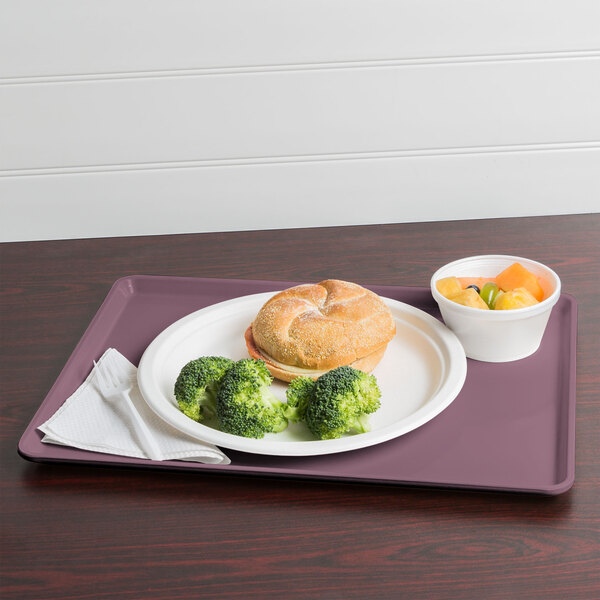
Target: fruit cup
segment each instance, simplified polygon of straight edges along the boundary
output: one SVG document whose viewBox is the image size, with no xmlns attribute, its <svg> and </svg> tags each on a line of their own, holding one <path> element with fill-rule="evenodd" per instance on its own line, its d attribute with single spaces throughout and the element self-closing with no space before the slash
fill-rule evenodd
<svg viewBox="0 0 600 600">
<path fill-rule="evenodd" d="M 505 255 L 480 255 L 456 260 L 438 269 L 431 278 L 431 292 L 439 307 L 444 322 L 456 335 L 464 347 L 467 357 L 486 362 L 507 362 L 521 359 L 531 355 L 539 348 L 550 314 L 560 295 L 561 283 L 557 274 L 550 268 L 538 262 L 521 257 Z M 532 306 L 507 310 L 484 310 L 458 304 L 441 295 L 436 286 L 437 281 L 446 277 L 475 277 L 494 278 L 513 263 L 519 263 L 535 275 L 540 277 L 545 291 L 544 300 Z"/>
</svg>

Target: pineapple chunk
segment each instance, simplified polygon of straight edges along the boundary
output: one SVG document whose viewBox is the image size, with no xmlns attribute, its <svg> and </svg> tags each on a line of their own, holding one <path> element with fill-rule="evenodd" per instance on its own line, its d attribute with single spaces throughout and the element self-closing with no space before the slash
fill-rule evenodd
<svg viewBox="0 0 600 600">
<path fill-rule="evenodd" d="M 461 293 L 463 289 L 457 277 L 448 277 L 440 279 L 436 283 L 436 287 L 439 293 L 448 299 L 453 299 L 453 297 Z"/>
<path fill-rule="evenodd" d="M 452 297 L 451 299 L 452 301 L 465 306 L 482 309 L 485 310 L 489 310 L 489 308 L 485 301 L 484 301 L 474 288 L 468 288 L 461 291 L 461 293 Z"/>
<path fill-rule="evenodd" d="M 495 310 L 505 310 L 522 308 L 535 305 L 540 302 L 525 288 L 521 287 L 506 292 L 498 296 L 495 305 Z"/>
</svg>

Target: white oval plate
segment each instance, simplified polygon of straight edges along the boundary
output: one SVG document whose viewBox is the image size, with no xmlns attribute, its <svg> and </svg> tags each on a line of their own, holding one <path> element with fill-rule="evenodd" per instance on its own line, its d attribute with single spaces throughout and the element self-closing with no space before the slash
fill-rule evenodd
<svg viewBox="0 0 600 600">
<path fill-rule="evenodd" d="M 419 427 L 434 418 L 454 400 L 464 384 L 467 366 L 463 347 L 453 333 L 435 318 L 420 310 L 398 301 L 384 298 L 396 321 L 397 333 L 390 343 L 382 360 L 373 372 L 382 391 L 381 408 L 370 416 L 371 432 L 348 436 L 333 440 L 315 440 L 303 423 L 293 424 L 279 434 L 267 434 L 263 439 L 251 439 L 222 432 L 213 427 L 193 421 L 179 411 L 173 392 L 174 383 L 181 369 L 187 362 L 200 356 L 221 355 L 235 360 L 248 357 L 243 334 L 262 306 L 276 292 L 267 292 L 233 299 L 201 309 L 177 321 L 156 337 L 143 354 L 138 369 L 138 383 L 145 400 L 158 416 L 181 432 L 203 441 L 225 448 L 258 454 L 289 456 L 325 455 L 367 447 L 395 438 Z M 280 399 L 285 400 L 286 384 L 275 380 L 272 389 Z"/>
</svg>

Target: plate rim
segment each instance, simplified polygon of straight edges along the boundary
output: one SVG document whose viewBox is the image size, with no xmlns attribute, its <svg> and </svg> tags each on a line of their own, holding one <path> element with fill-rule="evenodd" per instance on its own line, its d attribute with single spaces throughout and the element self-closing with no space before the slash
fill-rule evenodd
<svg viewBox="0 0 600 600">
<path fill-rule="evenodd" d="M 392 424 L 364 434 L 348 436 L 332 440 L 278 441 L 271 438 L 246 438 L 220 431 L 189 419 L 170 402 L 164 402 L 164 395 L 148 383 L 155 375 L 152 362 L 166 340 L 197 320 L 228 309 L 232 305 L 257 302 L 257 311 L 264 302 L 278 292 L 268 291 L 239 296 L 209 305 L 185 315 L 162 330 L 145 349 L 139 363 L 137 373 L 138 386 L 144 400 L 157 416 L 180 432 L 196 439 L 222 448 L 255 454 L 273 456 L 298 457 L 334 454 L 356 450 L 383 443 L 409 433 L 430 421 L 442 412 L 456 399 L 464 384 L 467 373 L 467 361 L 464 349 L 455 334 L 440 321 L 428 313 L 407 303 L 384 296 L 380 296 L 389 308 L 410 313 L 429 326 L 441 339 L 447 352 L 447 361 L 441 361 L 443 365 L 454 360 L 454 369 L 449 369 L 427 403 L 406 417 Z M 439 345 L 434 344 L 439 355 L 444 355 Z M 154 395 L 159 395 L 162 400 L 156 401 Z M 438 399 L 431 407 L 432 399 Z M 455 377 L 449 381 L 451 373 Z M 444 397 L 439 397 L 445 391 Z M 432 342 L 436 341 L 427 336 Z"/>
</svg>

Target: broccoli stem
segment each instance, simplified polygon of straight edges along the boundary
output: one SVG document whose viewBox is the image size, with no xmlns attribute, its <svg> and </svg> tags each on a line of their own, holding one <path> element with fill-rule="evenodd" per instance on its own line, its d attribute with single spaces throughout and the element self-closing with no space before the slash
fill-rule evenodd
<svg viewBox="0 0 600 600">
<path fill-rule="evenodd" d="M 283 404 L 267 386 L 262 386 L 261 401 L 267 410 L 272 410 L 273 408 L 280 409 L 284 408 Z M 288 425 L 287 419 L 282 413 L 282 418 L 274 425 L 273 432 L 276 433 L 280 432 L 286 429 Z"/>
<path fill-rule="evenodd" d="M 369 415 L 364 412 L 354 419 L 354 420 L 351 426 L 351 431 L 354 431 L 358 433 L 365 433 L 371 430 Z"/>
<path fill-rule="evenodd" d="M 204 417 L 211 418 L 216 415 L 215 391 L 212 390 L 217 386 L 212 385 L 208 387 L 197 395 L 197 399 L 200 412 Z"/>
<path fill-rule="evenodd" d="M 296 423 L 303 419 L 301 419 L 300 411 L 298 407 L 293 407 L 288 404 L 284 406 L 284 415 L 291 423 Z"/>
</svg>

